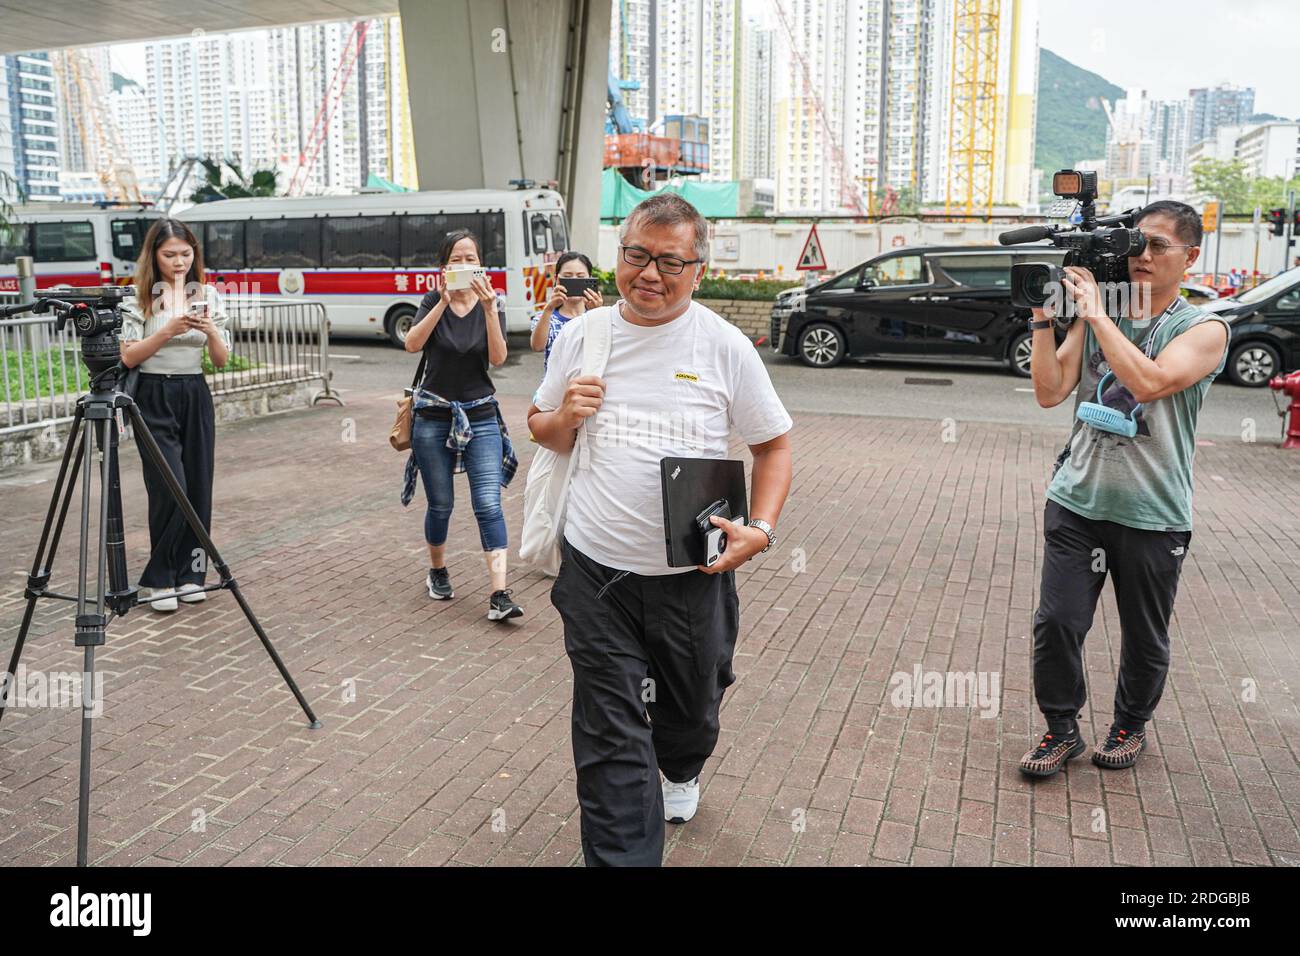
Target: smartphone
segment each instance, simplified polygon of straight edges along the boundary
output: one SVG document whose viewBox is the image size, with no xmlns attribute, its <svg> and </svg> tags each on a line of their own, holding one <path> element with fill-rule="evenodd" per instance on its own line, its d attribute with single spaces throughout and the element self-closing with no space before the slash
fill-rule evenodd
<svg viewBox="0 0 1300 956">
<path fill-rule="evenodd" d="M 455 290 L 470 289 L 475 278 L 486 278 L 486 269 L 479 267 L 448 268 L 443 272 L 448 290 Z"/>
<path fill-rule="evenodd" d="M 208 317 L 209 311 L 209 304 L 206 302 L 195 302 L 188 305 L 187 313 L 189 317 L 199 319 L 204 319 Z"/>
<path fill-rule="evenodd" d="M 583 297 L 587 289 L 597 290 L 599 286 L 599 280 L 593 277 L 559 277 L 558 282 L 564 289 L 568 296 L 578 298 Z"/>
</svg>

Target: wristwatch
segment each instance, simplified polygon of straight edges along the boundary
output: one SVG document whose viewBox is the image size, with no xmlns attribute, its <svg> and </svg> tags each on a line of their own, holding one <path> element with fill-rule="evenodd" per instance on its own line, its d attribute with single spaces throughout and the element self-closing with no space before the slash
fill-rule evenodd
<svg viewBox="0 0 1300 956">
<path fill-rule="evenodd" d="M 1040 320 L 1034 320 L 1031 318 L 1028 323 L 1028 326 L 1031 331 L 1045 330 L 1051 328 L 1054 324 L 1054 320 L 1050 319 Z"/>
<path fill-rule="evenodd" d="M 756 519 L 749 522 L 749 526 L 757 528 L 765 533 L 768 540 L 768 544 L 760 553 L 766 553 L 774 545 L 776 538 L 774 530 L 770 524 L 760 519 Z"/>
</svg>

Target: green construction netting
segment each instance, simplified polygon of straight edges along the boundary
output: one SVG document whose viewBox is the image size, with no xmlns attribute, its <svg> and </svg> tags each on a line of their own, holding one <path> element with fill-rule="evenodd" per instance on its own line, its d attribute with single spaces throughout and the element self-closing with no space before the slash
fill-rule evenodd
<svg viewBox="0 0 1300 956">
<path fill-rule="evenodd" d="M 690 202 L 706 217 L 734 217 L 738 215 L 739 193 L 739 182 L 696 182 L 688 179 L 680 185 L 669 184 L 656 191 L 643 190 L 629 183 L 615 168 L 605 169 L 602 175 L 601 206 L 600 219 L 624 219 L 638 203 L 657 192 L 665 191 L 678 193 Z"/>
<path fill-rule="evenodd" d="M 377 188 L 392 192 L 403 192 L 410 191 L 407 187 L 391 182 L 373 173 L 369 173 L 366 184 L 366 188 L 371 189 Z"/>
</svg>

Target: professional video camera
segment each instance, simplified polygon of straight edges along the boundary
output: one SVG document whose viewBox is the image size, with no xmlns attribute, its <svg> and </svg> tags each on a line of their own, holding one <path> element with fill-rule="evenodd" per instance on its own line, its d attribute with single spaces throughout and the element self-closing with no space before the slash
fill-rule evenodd
<svg viewBox="0 0 1300 956">
<path fill-rule="evenodd" d="M 101 286 L 97 287 L 52 289 L 41 292 L 30 306 L 21 306 L 38 315 L 53 311 L 56 315 L 56 330 L 62 332 L 70 321 L 74 332 L 80 340 L 82 357 L 92 377 L 98 377 L 118 366 L 121 356 L 119 334 L 123 324 L 120 305 L 131 291 L 127 286 Z"/>
<path fill-rule="evenodd" d="M 1011 298 L 1014 305 L 1024 308 L 1041 308 L 1051 296 L 1052 283 L 1059 284 L 1064 275 L 1063 266 L 1081 266 L 1091 272 L 1099 284 L 1129 282 L 1127 258 L 1140 255 L 1146 247 L 1146 237 L 1134 227 L 1139 210 L 1131 209 L 1117 216 L 1096 217 L 1097 175 L 1092 171 L 1060 170 L 1053 175 L 1053 193 L 1060 198 L 1048 209 L 1048 219 L 1062 219 L 1071 225 L 1030 226 L 1002 233 L 998 239 L 1004 246 L 1047 240 L 1057 248 L 1067 250 L 1061 266 L 1048 262 L 1015 263 L 1011 268 Z"/>
</svg>

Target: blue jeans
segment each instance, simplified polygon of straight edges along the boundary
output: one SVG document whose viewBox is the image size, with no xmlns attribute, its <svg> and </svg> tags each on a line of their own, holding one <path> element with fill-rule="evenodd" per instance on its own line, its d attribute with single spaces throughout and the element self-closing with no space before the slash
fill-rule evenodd
<svg viewBox="0 0 1300 956">
<path fill-rule="evenodd" d="M 483 551 L 506 549 L 508 545 L 507 531 L 501 506 L 501 483 L 502 441 L 498 421 L 493 417 L 471 421 L 472 437 L 464 452 L 464 464 L 469 480 L 472 505 L 478 525 Z M 454 451 L 445 445 L 452 426 L 450 421 L 431 420 L 416 416 L 412 425 L 412 450 L 415 454 L 428 504 L 425 519 L 425 537 L 428 544 L 438 546 L 446 542 L 454 501 Z"/>
</svg>

